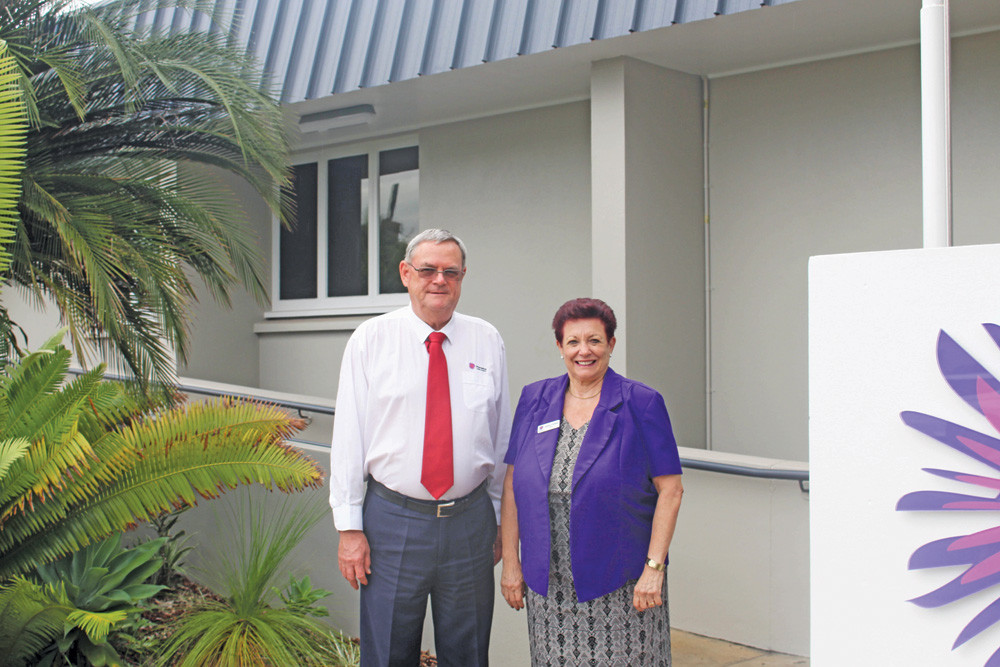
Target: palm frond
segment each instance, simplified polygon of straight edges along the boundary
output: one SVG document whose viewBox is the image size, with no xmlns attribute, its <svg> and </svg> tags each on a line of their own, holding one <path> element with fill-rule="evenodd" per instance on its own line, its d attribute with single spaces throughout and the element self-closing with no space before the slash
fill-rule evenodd
<svg viewBox="0 0 1000 667">
<path fill-rule="evenodd" d="M 296 428 L 296 422 L 274 407 L 220 400 L 171 410 L 109 434 L 95 446 L 95 457 L 71 479 L 64 479 L 58 495 L 33 504 L 32 512 L 12 511 L 5 517 L 0 539 L 0 577 L 22 571 L 37 559 L 51 560 L 87 544 L 95 536 L 104 536 L 181 505 L 195 505 L 199 498 L 212 498 L 243 483 L 255 483 L 289 492 L 320 484 L 323 475 L 317 465 L 280 441 Z M 38 530 L 40 523 L 52 526 L 43 532 Z"/>
<path fill-rule="evenodd" d="M 288 150 L 283 113 L 265 88 L 260 68 L 226 44 L 226 23 L 221 32 L 169 35 L 135 28 L 134 15 L 158 7 L 157 1 L 119 0 L 95 8 L 74 9 L 61 0 L 17 0 L 0 21 L 0 38 L 7 39 L 18 65 L 31 119 L 17 229 L 11 249 L 10 280 L 54 301 L 70 331 L 74 351 L 86 361 L 89 341 L 95 340 L 114 370 L 162 383 L 173 380 L 173 355 L 186 358 L 189 311 L 195 292 L 190 275 L 197 275 L 217 301 L 228 306 L 233 289 L 244 288 L 262 303 L 267 297 L 258 241 L 250 235 L 237 195 L 220 178 L 204 178 L 200 167 L 222 170 L 248 182 L 279 217 L 288 207 Z M 159 3 L 182 4 L 222 22 L 237 20 L 209 2 Z"/>
<path fill-rule="evenodd" d="M 163 402 L 139 404 L 114 384 L 103 382 L 101 367 L 64 384 L 69 354 L 55 338 L 0 377 L 0 431 L 9 437 L 0 446 L 0 578 L 25 572 L 30 566 L 54 560 L 106 536 L 174 508 L 191 504 L 248 482 L 289 492 L 319 485 L 323 474 L 314 462 L 286 445 L 283 441 L 302 426 L 300 421 L 269 405 L 223 399 L 210 402 L 176 406 Z"/>
<path fill-rule="evenodd" d="M 12 464 L 22 458 L 28 450 L 31 444 L 27 439 L 21 438 L 14 438 L 0 441 L 0 483 L 4 480 Z M 4 484 L 0 484 L 0 501 L 2 503 L 7 492 L 7 488 Z"/>
<path fill-rule="evenodd" d="M 5 272 L 10 262 L 10 255 L 7 248 L 14 236 L 14 230 L 17 219 L 16 205 L 20 195 L 20 174 L 24 167 L 25 143 L 27 125 L 16 63 L 9 53 L 5 42 L 0 42 L 0 273 Z"/>
<path fill-rule="evenodd" d="M 71 623 L 81 629 L 92 641 L 97 642 L 105 640 L 113 627 L 127 618 L 129 611 L 121 610 L 105 611 L 101 612 L 82 609 L 77 609 L 67 614 L 66 623 Z"/>
<path fill-rule="evenodd" d="M 0 586 L 0 617 L 3 621 L 0 625 L 0 647 L 4 648 L 3 665 L 24 665 L 32 657 L 62 634 L 69 607 L 60 601 L 58 592 L 47 590 L 38 584 L 18 575 L 12 578 L 6 585 Z"/>
</svg>

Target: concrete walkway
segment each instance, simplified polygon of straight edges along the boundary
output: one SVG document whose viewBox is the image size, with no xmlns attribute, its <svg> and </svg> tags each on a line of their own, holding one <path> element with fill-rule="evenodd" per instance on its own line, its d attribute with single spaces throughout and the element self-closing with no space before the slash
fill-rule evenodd
<svg viewBox="0 0 1000 667">
<path fill-rule="evenodd" d="M 708 638 L 678 630 L 671 629 L 672 661 L 673 667 L 808 667 L 810 658 L 770 652 L 720 640 Z"/>
</svg>

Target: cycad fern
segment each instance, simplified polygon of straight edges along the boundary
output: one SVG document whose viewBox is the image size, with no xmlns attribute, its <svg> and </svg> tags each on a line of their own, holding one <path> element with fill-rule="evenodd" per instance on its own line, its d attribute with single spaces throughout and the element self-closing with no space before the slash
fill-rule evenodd
<svg viewBox="0 0 1000 667">
<path fill-rule="evenodd" d="M 118 385 L 102 382 L 102 367 L 66 383 L 70 352 L 55 338 L 0 375 L 0 583 L 6 587 L 0 598 L 0 664 L 19 664 L 63 632 L 63 622 L 72 621 L 81 627 L 110 621 L 105 617 L 66 617 L 77 610 L 59 602 L 58 590 L 43 591 L 20 577 L 33 567 L 47 563 L 168 510 L 196 503 L 198 497 L 210 498 L 238 485 L 255 482 L 287 492 L 321 484 L 321 472 L 314 462 L 283 443 L 302 424 L 272 406 L 224 399 L 208 403 L 140 408 Z"/>
<path fill-rule="evenodd" d="M 0 587 L 0 617 L 3 621 L 0 625 L 0 664 L 5 667 L 25 664 L 50 644 L 54 639 L 62 634 L 66 617 L 71 610 L 69 605 L 52 601 L 66 595 L 64 590 L 47 590 L 35 582 L 23 577 L 15 577 Z"/>
<path fill-rule="evenodd" d="M 240 284 L 261 301 L 266 297 L 257 242 L 248 231 L 242 201 L 218 176 L 224 171 L 248 182 L 277 215 L 281 212 L 282 187 L 287 181 L 287 147 L 284 120 L 278 104 L 267 94 L 259 68 L 225 44 L 226 25 L 216 31 L 171 36 L 137 28 L 136 14 L 156 9 L 156 0 L 113 0 L 96 8 L 68 4 L 67 0 L 10 0 L 0 12 L 0 39 L 6 39 L 18 64 L 31 123 L 16 236 L 11 251 L 10 280 L 38 298 L 47 296 L 58 305 L 79 356 L 86 356 L 86 339 L 98 340 L 106 357 L 142 380 L 171 381 L 172 347 L 182 359 L 187 351 L 187 311 L 196 294 L 188 275 L 198 274 L 216 300 L 228 305 L 231 290 Z"/>
<path fill-rule="evenodd" d="M 141 412 L 117 385 L 102 382 L 99 368 L 64 385 L 70 352 L 52 340 L 40 351 L 32 354 L 0 378 L 0 514 L 0 580 L 25 573 L 31 566 L 51 561 L 102 538 L 178 506 L 194 504 L 198 497 L 213 497 L 240 484 L 255 482 L 288 491 L 319 485 L 322 476 L 316 464 L 282 442 L 299 427 L 299 422 L 272 406 L 225 400 Z"/>
</svg>

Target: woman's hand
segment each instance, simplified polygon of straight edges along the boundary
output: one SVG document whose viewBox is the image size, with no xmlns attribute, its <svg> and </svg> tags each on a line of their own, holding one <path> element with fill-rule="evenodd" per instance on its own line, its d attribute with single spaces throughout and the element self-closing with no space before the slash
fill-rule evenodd
<svg viewBox="0 0 1000 667">
<path fill-rule="evenodd" d="M 524 606 L 525 583 L 520 562 L 505 558 L 503 562 L 501 578 L 501 589 L 503 597 L 511 608 L 515 610 L 521 610 Z"/>
<path fill-rule="evenodd" d="M 633 606 L 640 612 L 663 604 L 662 592 L 665 573 L 654 569 L 646 565 L 635 586 L 633 600 Z"/>
</svg>

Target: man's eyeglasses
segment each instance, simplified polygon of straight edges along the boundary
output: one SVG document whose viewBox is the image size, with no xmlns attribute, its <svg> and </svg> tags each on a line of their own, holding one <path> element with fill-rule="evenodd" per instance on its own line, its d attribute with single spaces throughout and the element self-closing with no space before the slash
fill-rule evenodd
<svg viewBox="0 0 1000 667">
<path fill-rule="evenodd" d="M 408 263 L 420 278 L 424 280 L 433 280 L 439 272 L 448 282 L 457 282 L 462 280 L 465 274 L 464 270 L 461 270 L 452 268 L 441 270 L 429 267 L 416 267 L 412 264 Z"/>
</svg>

